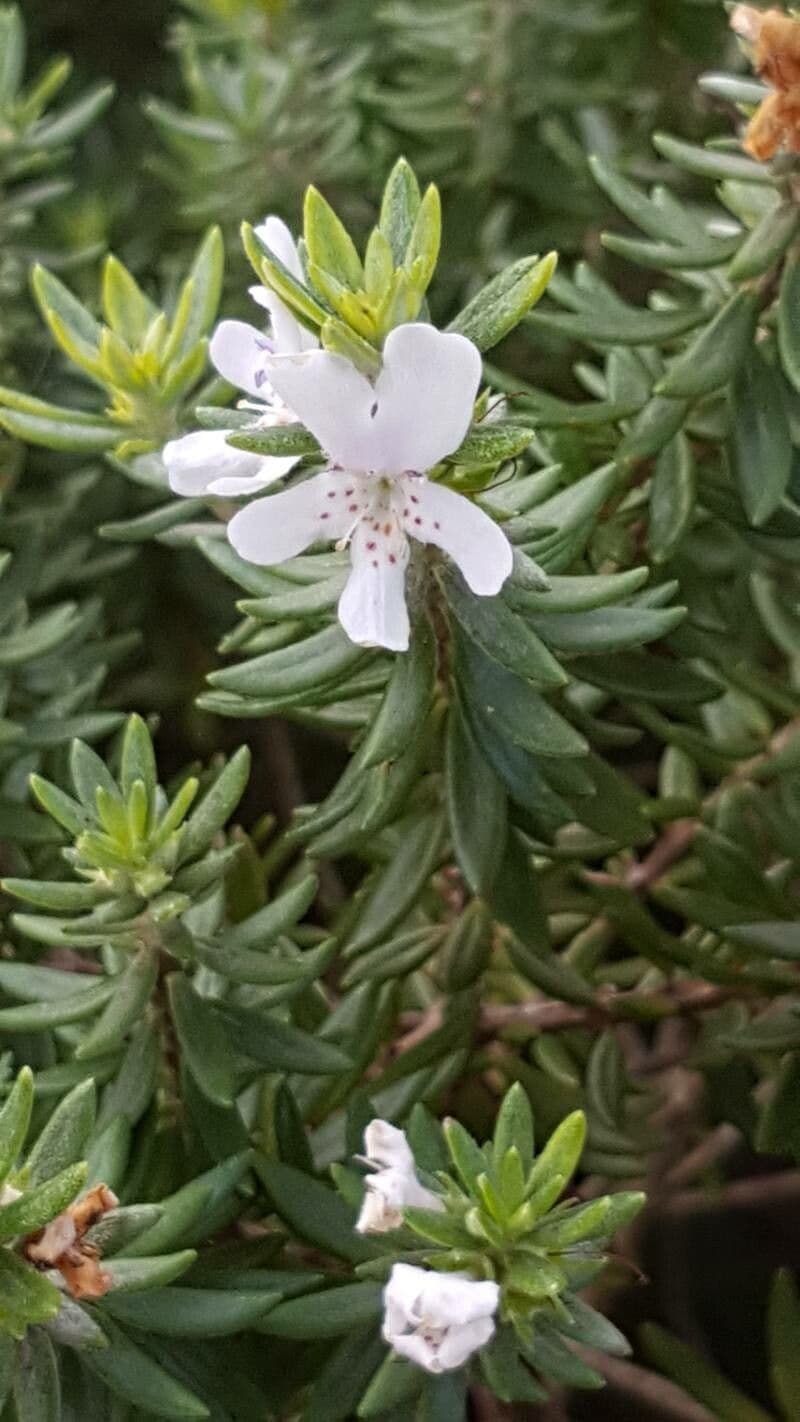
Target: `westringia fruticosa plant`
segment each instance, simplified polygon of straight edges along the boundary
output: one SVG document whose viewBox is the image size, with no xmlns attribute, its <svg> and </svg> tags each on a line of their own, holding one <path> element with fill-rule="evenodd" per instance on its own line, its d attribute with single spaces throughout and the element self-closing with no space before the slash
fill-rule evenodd
<svg viewBox="0 0 800 1422">
<path fill-rule="evenodd" d="M 7 272 L 0 397 L 0 820 L 4 933 L 0 957 L 0 1422 L 209 1418 L 213 1422 L 461 1422 L 503 1417 L 798 1418 L 796 1233 L 769 1212 L 796 1205 L 800 1115 L 800 19 L 778 10 L 684 0 L 669 7 L 462 2 L 323 7 L 314 0 L 184 0 L 160 68 L 144 56 L 146 117 L 96 83 L 52 111 L 65 63 L 28 78 L 21 14 L 0 9 L 0 277 Z M 729 1347 L 766 1319 L 768 1384 Z M 718 61 L 692 105 L 682 64 Z M 53 23 L 47 3 L 33 23 L 35 48 Z"/>
</svg>

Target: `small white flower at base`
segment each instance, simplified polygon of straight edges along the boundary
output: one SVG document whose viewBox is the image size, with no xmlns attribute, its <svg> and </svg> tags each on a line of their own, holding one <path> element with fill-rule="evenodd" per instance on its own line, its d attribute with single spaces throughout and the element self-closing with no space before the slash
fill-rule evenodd
<svg viewBox="0 0 800 1422">
<path fill-rule="evenodd" d="M 394 1266 L 384 1293 L 383 1337 L 395 1353 L 430 1373 L 439 1374 L 461 1368 L 473 1354 L 489 1342 L 495 1331 L 495 1318 L 500 1296 L 499 1285 L 490 1281 L 477 1281 L 465 1275 L 429 1271 L 398 1262 Z"/>
<path fill-rule="evenodd" d="M 330 462 L 327 470 L 289 490 L 254 502 L 235 515 L 228 527 L 229 540 L 243 559 L 265 566 L 283 563 L 319 540 L 350 543 L 352 570 L 338 606 L 339 620 L 355 644 L 407 651 L 410 627 L 404 588 L 410 538 L 439 547 L 454 560 L 474 594 L 496 596 L 512 569 L 513 551 L 501 528 L 472 501 L 423 475 L 458 448 L 469 428 L 481 374 L 481 356 L 470 340 L 418 322 L 396 327 L 385 341 L 382 370 L 373 384 L 343 356 L 320 350 L 264 359 L 273 387 L 319 441 Z"/>
<path fill-rule="evenodd" d="M 216 329 L 208 350 L 213 364 L 226 381 L 244 391 L 251 398 L 240 403 L 253 413 L 252 429 L 269 428 L 295 422 L 295 416 L 271 387 L 264 360 L 274 353 L 296 354 L 317 346 L 316 338 L 299 324 L 280 298 L 260 286 L 249 289 L 254 299 L 271 314 L 272 338 L 267 338 L 253 326 L 238 320 L 224 320 Z M 190 498 L 207 494 L 223 497 L 236 497 L 259 492 L 287 474 L 298 463 L 295 456 L 262 456 L 234 448 L 225 441 L 235 430 L 199 430 L 167 443 L 162 454 L 172 491 Z M 270 216 L 257 230 L 263 241 L 298 280 L 303 280 L 299 256 L 291 233 L 280 219 Z"/>
<path fill-rule="evenodd" d="M 4 1183 L 0 1189 L 0 1207 L 14 1203 L 24 1193 L 8 1183 Z"/>
<path fill-rule="evenodd" d="M 441 1197 L 423 1186 L 417 1178 L 414 1157 L 404 1132 L 385 1121 L 376 1119 L 367 1126 L 364 1137 L 367 1162 L 376 1168 L 375 1173 L 366 1178 L 364 1199 L 356 1226 L 358 1232 L 364 1234 L 384 1233 L 399 1228 L 403 1222 L 403 1208 L 410 1206 L 440 1212 L 445 1208 Z"/>
</svg>

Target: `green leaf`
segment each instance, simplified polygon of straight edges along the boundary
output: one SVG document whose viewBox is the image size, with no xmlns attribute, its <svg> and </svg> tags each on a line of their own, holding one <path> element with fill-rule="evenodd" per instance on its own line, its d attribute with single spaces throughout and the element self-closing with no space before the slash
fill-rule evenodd
<svg viewBox="0 0 800 1422">
<path fill-rule="evenodd" d="M 497 1115 L 493 1138 L 493 1158 L 495 1169 L 498 1169 L 507 1151 L 515 1148 L 527 1173 L 533 1161 L 534 1143 L 533 1116 L 529 1099 L 522 1085 L 517 1082 L 506 1092 Z"/>
<path fill-rule="evenodd" d="M 70 773 L 75 790 L 81 802 L 94 816 L 97 788 L 101 787 L 113 798 L 120 799 L 119 789 L 101 757 L 81 740 L 75 739 L 72 743 L 70 751 Z"/>
<path fill-rule="evenodd" d="M 166 1286 L 140 1293 L 111 1293 L 103 1300 L 103 1310 L 122 1323 L 146 1332 L 153 1332 L 169 1337 L 196 1339 L 230 1336 L 252 1328 L 281 1299 L 279 1293 Z"/>
<path fill-rule="evenodd" d="M 120 1251 L 126 1258 L 139 1259 L 160 1254 L 165 1250 L 183 1249 L 187 1245 L 207 1237 L 217 1227 L 220 1215 L 224 1217 L 232 1197 L 251 1164 L 249 1151 L 225 1160 L 199 1176 L 161 1202 L 161 1216 L 157 1223 L 140 1234 Z"/>
<path fill-rule="evenodd" d="M 661 396 L 695 399 L 727 385 L 747 355 L 752 340 L 759 308 L 759 296 L 749 288 L 743 288 L 734 293 L 689 347 L 670 364 L 666 374 L 655 386 L 655 393 Z"/>
<path fill-rule="evenodd" d="M 775 957 L 792 962 L 800 959 L 800 926 L 798 922 L 778 920 L 752 923 L 738 923 L 725 928 L 725 938 L 753 949 L 771 957 Z"/>
<path fill-rule="evenodd" d="M 739 236 L 725 239 L 710 238 L 698 239 L 688 245 L 678 245 L 670 241 L 659 241 L 649 242 L 631 238 L 611 232 L 602 234 L 602 244 L 609 251 L 633 263 L 657 270 L 668 271 L 676 269 L 683 271 L 699 270 L 721 266 L 734 256 L 739 246 Z"/>
<path fill-rule="evenodd" d="M 800 1054 L 791 1051 L 784 1058 L 780 1065 L 774 1085 L 773 1093 L 761 1108 L 755 1139 L 756 1148 L 762 1153 L 782 1157 L 790 1154 L 796 1161 L 800 1161 L 800 1123 L 796 1107 L 800 1088 Z"/>
<path fill-rule="evenodd" d="M 481 1350 L 480 1357 L 481 1369 L 492 1392 L 503 1402 L 546 1402 L 547 1393 L 535 1381 L 520 1359 L 513 1329 L 506 1327 L 498 1330 L 488 1345 Z"/>
<path fill-rule="evenodd" d="M 129 796 L 136 780 L 143 782 L 148 797 L 154 794 L 158 778 L 152 740 L 145 721 L 139 715 L 133 715 L 127 722 L 122 744 L 120 784 L 124 795 Z"/>
<path fill-rule="evenodd" d="M 289 270 L 279 261 L 254 229 L 245 224 L 242 235 L 246 252 L 259 277 L 264 280 L 289 307 L 301 322 L 312 330 L 318 330 L 324 323 L 329 313 L 314 297 L 310 290 L 295 278 Z"/>
<path fill-rule="evenodd" d="M 3 890 L 14 897 L 41 908 L 47 908 L 64 912 L 78 911 L 96 906 L 105 896 L 102 890 L 93 884 L 55 881 L 50 883 L 33 880 L 8 878 L 2 881 Z"/>
<path fill-rule="evenodd" d="M 403 833 L 389 864 L 370 881 L 370 890 L 361 907 L 354 932 L 348 940 L 343 953 L 347 959 L 355 957 L 382 940 L 402 921 L 416 902 L 423 888 L 439 862 L 443 845 L 443 824 L 440 814 L 422 814 L 411 816 L 403 823 Z"/>
<path fill-rule="evenodd" d="M 0 1409 L 4 1408 L 10 1392 L 17 1356 L 17 1348 L 14 1340 L 9 1332 L 4 1330 L 1 1305 L 0 1307 Z"/>
<path fill-rule="evenodd" d="M 415 627 L 409 651 L 406 655 L 395 658 L 386 691 L 359 755 L 359 761 L 365 768 L 395 759 L 416 735 L 429 712 L 435 689 L 436 663 L 436 645 L 431 625 L 427 619 L 423 619 Z"/>
<path fill-rule="evenodd" d="M 190 1070 L 199 1088 L 210 1101 L 223 1106 L 232 1106 L 236 1094 L 236 1080 L 232 1056 L 227 1035 L 214 1012 L 210 1001 L 200 996 L 182 973 L 173 973 L 168 978 L 169 998 L 174 1022 L 180 1044 Z"/>
<path fill-rule="evenodd" d="M 800 1422 L 800 1302 L 794 1280 L 788 1270 L 781 1269 L 775 1274 L 770 1293 L 767 1328 L 769 1351 L 769 1370 L 772 1392 L 781 1409 L 786 1422 Z"/>
<path fill-rule="evenodd" d="M 113 994 L 96 1023 L 81 1041 L 76 1049 L 76 1059 L 83 1060 L 101 1054 L 117 1044 L 122 1036 L 137 1022 L 150 999 L 157 980 L 159 967 L 157 954 L 151 947 L 142 947 L 123 972 L 111 982 Z"/>
<path fill-rule="evenodd" d="M 460 446 L 449 457 L 449 462 L 461 465 L 482 465 L 497 464 L 510 459 L 524 451 L 535 437 L 534 429 L 528 427 L 501 421 L 489 422 L 472 427 Z"/>
<path fill-rule="evenodd" d="M 447 329 L 467 337 L 482 351 L 497 345 L 520 321 L 540 299 L 548 285 L 557 265 L 557 255 L 553 252 L 541 259 L 536 256 L 523 257 L 490 281 L 451 322 Z"/>
<path fill-rule="evenodd" d="M 353 1416 L 363 1393 L 385 1353 L 386 1347 L 375 1327 L 355 1331 L 337 1346 L 320 1372 L 303 1415 L 303 1422 L 343 1422 Z"/>
<path fill-rule="evenodd" d="M 271 697 L 285 697 L 317 688 L 330 681 L 339 681 L 362 661 L 367 653 L 349 640 L 340 625 L 336 623 L 290 645 L 251 659 L 235 667 L 212 673 L 209 677 L 210 685 L 245 695 Z"/>
<path fill-rule="evenodd" d="M 489 657 L 541 690 L 563 686 L 568 678 L 560 665 L 532 628 L 509 608 L 502 598 L 474 597 L 461 580 L 453 575 L 447 578 L 448 603 L 465 635 Z"/>
<path fill-rule="evenodd" d="M 483 896 L 490 892 L 504 854 L 507 824 L 507 804 L 505 790 L 481 754 L 457 700 L 451 707 L 447 733 L 445 768 L 448 819 L 455 853 L 459 866 L 473 892 Z"/>
<path fill-rule="evenodd" d="M 795 256 L 788 259 L 784 268 L 778 299 L 778 327 L 779 349 L 783 369 L 795 390 L 800 391 L 800 258 Z"/>
<path fill-rule="evenodd" d="M 375 1373 L 364 1393 L 356 1412 L 359 1419 L 371 1419 L 380 1417 L 385 1413 L 391 1416 L 392 1410 L 411 1403 L 423 1387 L 423 1372 L 396 1354 L 390 1353 Z"/>
<path fill-rule="evenodd" d="M 585 755 L 589 745 L 579 733 L 520 677 L 494 663 L 473 645 L 459 643 L 457 669 L 464 692 L 464 706 L 473 710 L 475 727 L 487 726 L 500 737 L 508 739 L 532 753 L 555 757 Z"/>
<path fill-rule="evenodd" d="M 418 183 L 412 168 L 402 156 L 396 162 L 384 187 L 379 222 L 380 230 L 388 243 L 395 264 L 401 266 L 405 260 L 421 201 Z"/>
<path fill-rule="evenodd" d="M 683 429 L 690 407 L 690 401 L 654 396 L 647 403 L 632 424 L 617 449 L 616 458 L 619 463 L 628 464 L 657 455 Z"/>
<path fill-rule="evenodd" d="M 21 1339 L 30 1324 L 43 1323 L 54 1318 L 60 1309 L 61 1297 L 59 1290 L 47 1279 L 10 1250 L 0 1249 L 0 1334 L 9 1334 L 12 1338 Z"/>
<path fill-rule="evenodd" d="M 80 1022 L 86 1017 L 92 1017 L 106 1005 L 114 992 L 114 982 L 90 978 L 90 987 L 84 988 L 68 997 L 54 998 L 43 1003 L 27 1003 L 22 1007 L 0 1007 L 0 1030 L 11 1032 L 45 1032 L 54 1027 L 63 1027 L 69 1022 Z"/>
<path fill-rule="evenodd" d="M 653 136 L 653 144 L 662 156 L 679 167 L 699 176 L 720 180 L 731 179 L 748 183 L 770 185 L 774 181 L 769 166 L 738 155 L 723 153 L 676 139 L 668 135 L 658 133 Z"/>
<path fill-rule="evenodd" d="M 152 321 L 157 314 L 157 308 L 145 295 L 129 271 L 113 254 L 109 253 L 104 261 L 102 277 L 102 301 L 105 318 L 108 323 L 132 349 L 136 348 L 143 340 Z"/>
<path fill-rule="evenodd" d="M 484 1153 L 466 1129 L 457 1120 L 447 1117 L 443 1123 L 444 1137 L 451 1160 L 465 1189 L 471 1193 L 475 1190 L 477 1179 L 485 1173 L 487 1162 Z"/>
<path fill-rule="evenodd" d="M 546 644 L 566 653 L 595 655 L 637 646 L 666 637 L 683 621 L 687 612 L 687 607 L 651 608 L 644 604 L 571 614 L 536 614 L 530 618 L 531 625 Z"/>
<path fill-rule="evenodd" d="M 427 289 L 436 268 L 441 242 L 442 217 L 439 190 L 431 183 L 426 190 L 419 207 L 403 260 L 404 267 L 412 274 L 414 288 L 421 294 Z"/>
<path fill-rule="evenodd" d="M 749 521 L 756 527 L 761 527 L 779 507 L 791 475 L 793 451 L 791 433 L 777 376 L 757 350 L 753 350 L 738 372 L 731 390 L 729 405 L 731 425 L 730 451 L 732 468 Z"/>
<path fill-rule="evenodd" d="M 22 441 L 58 451 L 92 455 L 105 453 L 119 443 L 121 438 L 121 428 L 107 423 L 90 423 L 80 419 L 77 412 L 67 412 L 63 415 L 53 416 L 40 413 L 34 414 L 0 407 L 0 426 L 11 436 Z"/>
<path fill-rule="evenodd" d="M 306 189 L 304 205 L 304 238 L 310 261 L 332 276 L 339 282 L 355 291 L 360 289 L 363 283 L 363 271 L 361 262 L 351 238 L 330 205 L 313 185 Z"/>
<path fill-rule="evenodd" d="M 34 1078 L 30 1068 L 22 1067 L 0 1113 L 0 1187 L 14 1166 L 27 1136 L 33 1102 Z"/>
<path fill-rule="evenodd" d="M 29 1185 L 35 1186 L 48 1180 L 83 1158 L 95 1122 L 96 1096 L 94 1081 L 90 1078 L 79 1083 L 59 1103 L 41 1132 L 26 1162 L 26 1172 Z"/>
<path fill-rule="evenodd" d="M 327 1252 L 356 1264 L 375 1256 L 375 1246 L 354 1232 L 356 1215 L 333 1190 L 291 1166 L 257 1156 L 255 1166 L 276 1212 L 301 1238 Z"/>
<path fill-rule="evenodd" d="M 289 989 L 320 979 L 335 957 L 338 945 L 334 939 L 327 940 L 316 949 L 305 950 L 294 958 L 234 947 L 227 941 L 217 944 L 207 944 L 195 938 L 195 952 L 198 960 L 233 982 Z"/>
<path fill-rule="evenodd" d="M 434 1376 L 426 1373 L 423 1378 L 423 1389 L 417 1416 L 417 1422 L 463 1422 L 466 1416 L 467 1396 L 467 1378 L 465 1369 Z"/>
<path fill-rule="evenodd" d="M 680 544 L 691 524 L 696 501 L 696 472 L 691 443 L 680 431 L 660 452 L 650 483 L 648 544 L 655 563 L 659 564 L 668 561 Z"/>
<path fill-rule="evenodd" d="M 577 1296 L 561 1296 L 570 1314 L 570 1321 L 560 1320 L 559 1328 L 567 1336 L 587 1346 L 597 1348 L 613 1356 L 625 1357 L 631 1354 L 632 1348 L 622 1333 L 603 1315 Z"/>
<path fill-rule="evenodd" d="M 60 109 L 55 116 L 39 122 L 34 129 L 37 146 L 51 148 L 70 143 L 92 124 L 113 98 L 115 91 L 113 84 L 100 84 L 86 91 L 74 102 Z"/>
<path fill-rule="evenodd" d="M 216 314 L 220 299 L 224 272 L 224 244 L 220 228 L 213 225 L 202 239 L 181 292 L 173 326 L 165 348 L 165 355 L 174 365 L 180 362 L 207 333 Z M 185 309 L 180 310 L 182 302 Z"/>
<path fill-rule="evenodd" d="M 111 1391 L 138 1409 L 169 1419 L 201 1419 L 209 1416 L 209 1410 L 199 1399 L 117 1329 L 113 1327 L 109 1334 L 109 1345 L 106 1349 L 90 1350 L 83 1354 L 84 1365 L 101 1379 Z"/>
<path fill-rule="evenodd" d="M 229 1003 L 220 1003 L 217 1010 L 219 1018 L 228 1035 L 231 1048 L 273 1071 L 289 1071 L 310 1075 L 334 1075 L 349 1070 L 353 1065 L 351 1058 L 339 1047 L 283 1022 L 259 1009 L 242 1007 Z"/>
<path fill-rule="evenodd" d="M 641 1330 L 642 1345 L 649 1360 L 699 1402 L 707 1406 L 713 1416 L 723 1417 L 728 1422 L 773 1422 L 769 1415 L 718 1372 L 688 1345 L 658 1325 L 647 1323 Z"/>
<path fill-rule="evenodd" d="M 85 1162 L 68 1167 L 42 1184 L 25 1191 L 19 1198 L 8 1204 L 0 1207 L 0 1244 L 19 1236 L 26 1236 L 41 1229 L 65 1209 L 73 1201 L 85 1182 L 87 1171 Z"/>
<path fill-rule="evenodd" d="M 322 1292 L 284 1302 L 268 1313 L 258 1331 L 274 1336 L 306 1341 L 313 1338 L 336 1337 L 378 1320 L 383 1312 L 383 1284 L 368 1281 L 344 1285 Z"/>
<path fill-rule="evenodd" d="M 570 339 L 579 340 L 587 344 L 633 346 L 665 344 L 701 325 L 706 317 L 702 308 L 697 307 L 660 311 L 641 310 L 620 302 L 616 305 L 567 314 L 537 311 L 526 318 L 528 324 L 534 330 L 554 331 Z"/>
<path fill-rule="evenodd" d="M 260 430 L 238 430 L 231 435 L 227 442 L 235 448 L 263 455 L 284 457 L 294 455 L 301 456 L 319 452 L 319 445 L 315 437 L 300 424 L 286 424 Z M 223 414 L 228 417 L 229 412 L 225 410 Z"/>
<path fill-rule="evenodd" d="M 549 1380 L 576 1388 L 600 1388 L 605 1384 L 601 1374 L 589 1366 L 562 1342 L 554 1327 L 548 1325 L 544 1319 L 539 1319 L 537 1329 L 530 1343 L 523 1344 L 522 1350 L 527 1361 Z"/>
<path fill-rule="evenodd" d="M 271 946 L 299 921 L 316 898 L 319 882 L 316 875 L 308 873 L 270 903 L 235 926 L 223 933 L 221 941 L 223 950 L 264 949 Z"/>
<path fill-rule="evenodd" d="M 553 1133 L 536 1159 L 528 1180 L 528 1192 L 532 1193 L 548 1180 L 551 1175 L 558 1175 L 569 1181 L 574 1173 L 580 1160 L 586 1137 L 586 1119 L 583 1111 L 574 1111 L 563 1120 Z"/>
<path fill-rule="evenodd" d="M 62 1416 L 60 1383 L 57 1359 L 53 1344 L 44 1330 L 36 1329 L 29 1332 L 23 1340 L 19 1348 L 13 1386 L 15 1422 L 59 1422 Z"/>
<path fill-rule="evenodd" d="M 577 658 L 570 663 L 571 670 L 576 677 L 609 691 L 621 700 L 636 701 L 643 700 L 670 705 L 693 705 L 711 700 L 719 695 L 719 686 L 693 668 L 676 659 L 634 651 L 628 652 L 619 651 L 611 658 L 603 660 L 595 658 Z"/>
<path fill-rule="evenodd" d="M 795 203 L 787 202 L 775 208 L 770 208 L 744 240 L 728 269 L 728 278 L 734 282 L 749 280 L 762 275 L 781 258 L 797 236 L 800 225 L 800 214 Z"/>
</svg>

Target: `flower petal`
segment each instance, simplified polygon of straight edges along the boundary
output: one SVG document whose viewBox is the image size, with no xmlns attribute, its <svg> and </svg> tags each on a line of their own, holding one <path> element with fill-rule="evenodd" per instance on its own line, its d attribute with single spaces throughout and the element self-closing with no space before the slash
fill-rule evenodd
<svg viewBox="0 0 800 1422">
<path fill-rule="evenodd" d="M 229 383 L 256 396 L 263 394 L 269 378 L 265 365 L 265 358 L 270 354 L 271 346 L 257 329 L 247 323 L 236 320 L 225 320 L 216 328 L 209 347 L 210 358 L 218 371 Z"/>
<path fill-rule="evenodd" d="M 266 566 L 280 563 L 296 555 L 312 544 L 322 539 L 334 541 L 348 532 L 352 519 L 346 501 L 342 496 L 341 477 L 326 471 L 286 491 L 255 501 L 237 513 L 228 524 L 228 538 L 235 550 L 247 561 Z"/>
<path fill-rule="evenodd" d="M 437 1361 L 441 1371 L 450 1371 L 461 1367 L 466 1363 L 470 1356 L 488 1343 L 496 1330 L 493 1318 L 484 1316 L 476 1320 L 449 1328 L 439 1345 Z"/>
<path fill-rule="evenodd" d="M 388 1337 L 387 1330 L 396 1333 L 402 1332 L 405 1327 L 418 1324 L 423 1316 L 418 1308 L 428 1271 L 415 1266 L 397 1262 L 393 1267 L 383 1295 L 385 1311 L 384 1336 Z"/>
<path fill-rule="evenodd" d="M 364 1144 L 365 1154 L 370 1163 L 385 1168 L 397 1168 L 413 1171 L 415 1167 L 414 1157 L 407 1140 L 405 1132 L 382 1119 L 375 1119 L 366 1126 L 364 1133 Z"/>
<path fill-rule="evenodd" d="M 397 529 L 391 537 L 375 534 L 370 522 L 361 522 L 355 532 L 351 545 L 352 571 L 338 604 L 339 619 L 349 638 L 358 645 L 378 646 L 397 651 L 406 651 L 409 645 L 410 627 L 405 595 L 405 571 L 408 559 L 408 543 Z"/>
<path fill-rule="evenodd" d="M 319 350 L 293 356 L 274 355 L 268 361 L 269 378 L 275 390 L 318 440 L 334 464 L 345 469 L 361 472 L 382 468 L 380 445 L 371 413 L 376 401 L 376 392 L 367 378 L 342 356 Z"/>
<path fill-rule="evenodd" d="M 199 430 L 167 443 L 162 456 L 169 478 L 169 484 L 173 491 L 183 496 L 196 496 L 209 492 L 212 484 L 221 476 L 249 481 L 258 473 L 262 460 L 261 456 L 236 449 L 226 443 L 226 437 L 231 431 L 217 430 L 211 431 Z"/>
<path fill-rule="evenodd" d="M 424 1315 L 442 1326 L 458 1326 L 473 1322 L 481 1317 L 494 1315 L 499 1302 L 499 1286 L 491 1281 L 477 1281 L 456 1273 L 445 1274 L 430 1270 L 426 1277 L 421 1306 Z"/>
<path fill-rule="evenodd" d="M 468 429 L 481 372 L 480 356 L 473 344 L 460 335 L 446 335 L 427 325 L 414 323 L 395 328 L 384 343 L 383 366 L 374 386 L 343 357 L 319 350 L 297 358 L 274 356 L 266 361 L 274 388 L 319 440 L 334 464 L 357 471 L 398 475 L 407 471 L 424 472 L 458 447 Z"/>
<path fill-rule="evenodd" d="M 469 499 L 440 484 L 428 480 L 407 478 L 402 483 L 406 497 L 403 510 L 403 523 L 407 533 L 422 542 L 435 545 L 447 553 L 458 566 L 472 591 L 480 596 L 495 596 L 513 570 L 513 550 L 505 534 L 492 518 Z"/>
<path fill-rule="evenodd" d="M 424 473 L 457 448 L 469 428 L 481 375 L 481 357 L 475 345 L 463 336 L 441 332 L 426 323 L 409 323 L 395 328 L 386 339 L 383 354 L 383 368 L 375 384 L 378 409 L 375 419 L 384 453 L 384 469 L 388 472 L 412 471 Z"/>
<path fill-rule="evenodd" d="M 249 289 L 251 296 L 270 313 L 272 328 L 277 353 L 289 354 L 317 348 L 319 343 L 316 336 L 299 322 L 280 297 L 265 286 L 255 286 Z M 305 280 L 297 247 L 290 230 L 282 220 L 274 216 L 268 216 L 263 224 L 255 229 L 257 235 L 297 281 L 304 284 Z"/>
<path fill-rule="evenodd" d="M 413 1333 L 395 1335 L 391 1337 L 384 1336 L 391 1345 L 395 1353 L 432 1374 L 438 1374 L 444 1371 L 439 1356 L 439 1350 L 429 1342 L 422 1334 Z"/>
<path fill-rule="evenodd" d="M 263 222 L 255 228 L 255 233 L 285 267 L 295 279 L 302 282 L 304 280 L 301 263 L 295 240 L 286 223 L 276 215 L 268 215 Z"/>
<path fill-rule="evenodd" d="M 378 1234 L 392 1231 L 402 1226 L 403 1182 L 397 1178 L 397 1171 L 385 1171 L 374 1177 L 367 1179 L 361 1210 L 355 1227 L 357 1232 L 363 1234 Z"/>
<path fill-rule="evenodd" d="M 250 495 L 268 487 L 287 475 L 299 461 L 299 456 L 254 456 L 258 461 L 258 467 L 255 473 L 249 477 L 215 477 L 209 486 L 209 493 L 222 497 L 238 497 Z"/>
</svg>

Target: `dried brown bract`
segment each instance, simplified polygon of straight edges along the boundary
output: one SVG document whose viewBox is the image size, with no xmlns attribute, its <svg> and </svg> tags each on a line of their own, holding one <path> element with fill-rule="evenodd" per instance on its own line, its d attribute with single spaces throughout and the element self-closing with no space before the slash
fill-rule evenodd
<svg viewBox="0 0 800 1422">
<path fill-rule="evenodd" d="M 767 161 L 782 151 L 793 153 L 800 152 L 800 21 L 775 9 L 763 11 L 747 5 L 737 5 L 731 14 L 731 25 L 735 32 L 753 48 L 753 64 L 758 73 L 773 90 L 761 103 L 749 123 L 744 140 L 745 149 L 758 161 Z"/>
<path fill-rule="evenodd" d="M 38 1267 L 56 1269 L 61 1273 L 68 1292 L 74 1299 L 102 1297 L 111 1288 L 111 1277 L 102 1270 L 99 1250 L 85 1240 L 85 1235 L 105 1214 L 117 1206 L 119 1200 L 107 1186 L 100 1184 L 89 1191 L 37 1234 L 24 1241 L 22 1253 Z"/>
</svg>

